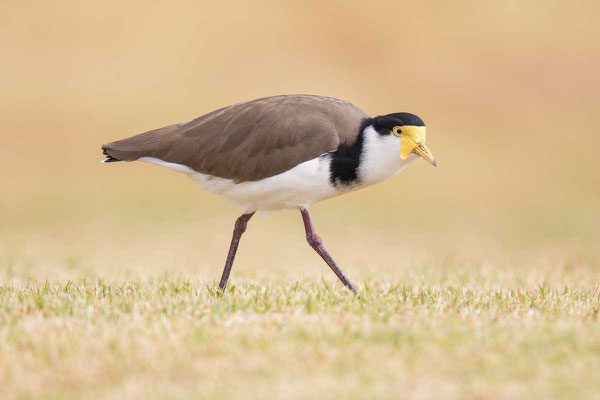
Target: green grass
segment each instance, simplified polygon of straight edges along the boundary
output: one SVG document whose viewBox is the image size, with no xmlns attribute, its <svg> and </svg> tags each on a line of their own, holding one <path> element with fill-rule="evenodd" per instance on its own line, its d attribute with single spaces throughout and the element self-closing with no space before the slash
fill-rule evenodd
<svg viewBox="0 0 600 400">
<path fill-rule="evenodd" d="M 33 283 L 14 280 L 0 286 L 0 381 L 4 398 L 43 399 L 99 398 L 356 398 L 594 398 L 600 391 L 597 373 L 600 369 L 600 288 L 595 284 L 563 285 L 569 279 L 553 278 L 553 282 L 526 283 L 476 272 L 461 280 L 441 279 L 430 284 L 417 277 L 388 285 L 374 280 L 360 284 L 360 298 L 327 281 L 264 281 L 232 286 L 223 297 L 217 296 L 216 286 L 176 279 L 113 282 L 101 280 Z"/>
<path fill-rule="evenodd" d="M 559 220 L 547 225 L 516 217 L 495 220 L 468 214 L 463 218 L 428 227 L 383 208 L 372 207 L 355 219 L 342 219 L 358 205 L 347 203 L 316 209 L 313 215 L 328 249 L 361 292 L 358 298 L 342 287 L 324 263 L 307 244 L 297 212 L 277 213 L 268 219 L 254 218 L 242 240 L 227 292 L 218 298 L 216 286 L 230 239 L 235 213 L 168 215 L 171 202 L 157 200 L 147 218 L 122 211 L 136 208 L 134 202 L 105 215 L 92 210 L 86 218 L 59 214 L 17 223 L 15 215 L 0 231 L 0 399 L 348 399 L 432 399 L 597 398 L 600 391 L 600 274 L 597 221 L 574 213 L 578 236 L 560 229 Z M 519 227 L 540 225 L 539 232 Z"/>
</svg>

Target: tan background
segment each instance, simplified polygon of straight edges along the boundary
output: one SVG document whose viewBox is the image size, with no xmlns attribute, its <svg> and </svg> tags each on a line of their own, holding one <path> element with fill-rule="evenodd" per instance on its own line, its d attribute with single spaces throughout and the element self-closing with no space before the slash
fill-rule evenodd
<svg viewBox="0 0 600 400">
<path fill-rule="evenodd" d="M 7 278 L 15 271 L 35 279 L 70 279 L 86 276 L 141 276 L 166 273 L 209 280 L 218 278 L 237 210 L 213 195 L 197 191 L 193 182 L 171 171 L 146 164 L 100 164 L 102 143 L 195 117 L 228 104 L 274 94 L 311 93 L 341 98 L 357 104 L 372 115 L 408 110 L 421 116 L 428 124 L 428 144 L 440 162 L 438 169 L 421 162 L 384 184 L 313 206 L 314 223 L 332 252 L 355 280 L 401 278 L 403 272 L 444 260 L 502 267 L 507 262 L 547 259 L 550 268 L 558 263 L 594 262 L 599 234 L 600 169 L 597 162 L 600 130 L 600 33 L 597 1 L 489 2 L 223 2 L 219 5 L 197 2 L 132 2 L 4 1 L 0 7 L 0 118 L 2 122 L 0 153 L 0 245 Z M 299 216 L 294 212 L 283 212 L 253 222 L 243 243 L 232 279 L 320 277 L 334 279 L 305 244 Z"/>
</svg>

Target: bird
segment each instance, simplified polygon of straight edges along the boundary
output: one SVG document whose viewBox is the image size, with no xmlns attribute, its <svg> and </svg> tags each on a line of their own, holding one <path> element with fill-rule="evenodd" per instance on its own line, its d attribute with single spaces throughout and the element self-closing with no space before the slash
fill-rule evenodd
<svg viewBox="0 0 600 400">
<path fill-rule="evenodd" d="M 400 112 L 371 117 L 360 108 L 348 102 L 334 98 L 307 94 L 295 94 L 266 97 L 239 103 L 215 110 L 192 120 L 160 128 L 102 145 L 104 158 L 101 162 L 140 161 L 160 165 L 187 175 L 199 183 L 199 189 L 215 193 L 244 212 L 235 220 L 232 238 L 219 285 L 219 292 L 224 294 L 240 241 L 249 221 L 257 211 L 268 213 L 284 209 L 299 209 L 303 222 L 307 241 L 348 289 L 357 294 L 355 287 L 325 248 L 312 223 L 309 208 L 312 204 L 366 187 L 393 177 L 406 167 L 422 158 L 436 167 L 438 163 L 426 145 L 426 126 L 422 119 L 415 114 Z"/>
</svg>

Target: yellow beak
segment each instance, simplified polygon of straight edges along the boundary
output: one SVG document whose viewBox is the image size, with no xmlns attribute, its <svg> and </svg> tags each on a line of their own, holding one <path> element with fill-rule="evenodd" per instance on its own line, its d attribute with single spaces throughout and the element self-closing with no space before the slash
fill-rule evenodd
<svg viewBox="0 0 600 400">
<path fill-rule="evenodd" d="M 434 166 L 437 166 L 437 162 L 432 154 L 425 144 L 421 141 L 413 150 L 413 152 L 417 154 L 426 160 Z"/>
<path fill-rule="evenodd" d="M 410 153 L 414 153 L 422 157 L 434 166 L 437 166 L 437 162 L 431 152 L 425 144 L 426 134 L 426 128 L 423 126 L 402 126 L 401 147 L 401 159 L 406 159 Z"/>
</svg>

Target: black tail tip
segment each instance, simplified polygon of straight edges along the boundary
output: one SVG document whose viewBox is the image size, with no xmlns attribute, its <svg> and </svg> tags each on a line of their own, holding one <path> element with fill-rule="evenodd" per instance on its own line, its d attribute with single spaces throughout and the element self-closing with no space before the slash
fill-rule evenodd
<svg viewBox="0 0 600 400">
<path fill-rule="evenodd" d="M 107 150 L 103 150 L 103 153 L 106 157 L 107 158 L 103 160 L 103 162 L 108 163 L 113 162 L 117 162 L 122 161 L 114 157 L 109 154 L 108 154 Z"/>
</svg>

